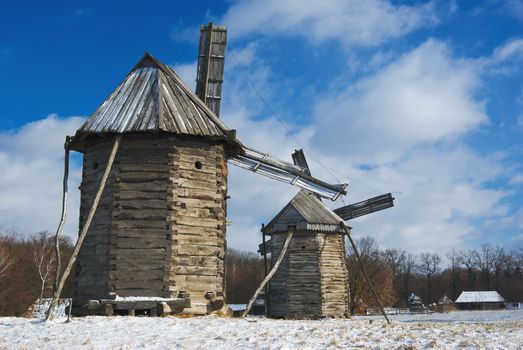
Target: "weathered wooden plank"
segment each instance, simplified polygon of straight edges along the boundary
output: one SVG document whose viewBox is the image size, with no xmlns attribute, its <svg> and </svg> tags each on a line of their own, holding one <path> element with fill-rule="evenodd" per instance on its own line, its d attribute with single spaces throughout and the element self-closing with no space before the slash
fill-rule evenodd
<svg viewBox="0 0 523 350">
<path fill-rule="evenodd" d="M 173 272 L 177 275 L 193 275 L 212 276 L 216 276 L 218 273 L 218 269 L 217 267 L 213 267 L 191 266 L 175 266 L 171 268 L 172 273 Z"/>
<path fill-rule="evenodd" d="M 155 239 L 147 238 L 143 238 L 139 239 L 135 238 L 124 238 L 118 237 L 116 244 L 116 248 L 139 248 L 143 249 L 156 248 L 164 248 L 170 242 L 164 238 Z"/>
<path fill-rule="evenodd" d="M 178 257 L 185 256 L 218 256 L 218 254 L 223 253 L 224 249 L 221 247 L 202 246 L 198 245 L 194 246 L 188 245 L 181 246 L 177 245 L 172 248 L 174 255 L 175 253 Z"/>
<path fill-rule="evenodd" d="M 207 267 L 218 266 L 218 263 L 221 258 L 214 256 L 186 256 L 182 257 L 176 257 L 174 260 L 176 266 L 198 266 Z"/>
</svg>

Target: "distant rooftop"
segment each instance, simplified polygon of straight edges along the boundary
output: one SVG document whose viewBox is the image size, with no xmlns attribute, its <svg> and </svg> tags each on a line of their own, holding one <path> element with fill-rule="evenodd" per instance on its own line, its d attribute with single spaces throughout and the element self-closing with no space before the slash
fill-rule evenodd
<svg viewBox="0 0 523 350">
<path fill-rule="evenodd" d="M 504 298 L 496 291 L 470 291 L 466 292 L 462 292 L 461 294 L 455 302 L 456 303 L 475 303 L 498 302 L 505 302 Z"/>
<path fill-rule="evenodd" d="M 270 234 L 278 232 L 287 232 L 289 226 L 295 226 L 297 230 L 303 230 L 319 232 L 335 232 L 344 233 L 345 231 L 340 225 L 343 220 L 323 203 L 312 193 L 306 190 L 301 190 L 267 225 L 265 229 L 266 233 Z"/>
</svg>

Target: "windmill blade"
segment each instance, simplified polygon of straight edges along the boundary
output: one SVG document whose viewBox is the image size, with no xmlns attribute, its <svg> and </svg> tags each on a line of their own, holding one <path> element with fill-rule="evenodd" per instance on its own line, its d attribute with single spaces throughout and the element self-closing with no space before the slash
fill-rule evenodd
<svg viewBox="0 0 523 350">
<path fill-rule="evenodd" d="M 356 203 L 351 204 L 346 206 L 335 209 L 334 212 L 344 220 L 349 220 L 375 212 L 383 210 L 394 206 L 394 199 L 391 193 L 388 193 L 375 197 Z"/>
<path fill-rule="evenodd" d="M 229 158 L 228 161 L 231 164 L 274 179 L 306 189 L 328 199 L 335 200 L 341 195 L 346 193 L 345 189 L 347 184 L 328 184 L 307 174 L 306 169 L 281 160 L 272 156 L 244 146 L 243 148 L 245 152 L 243 155 L 236 155 Z"/>
<path fill-rule="evenodd" d="M 300 150 L 295 150 L 295 151 L 292 155 L 293 163 L 298 166 L 299 166 L 304 169 L 304 171 L 307 175 L 311 175 L 310 169 L 307 162 L 306 158 L 304 154 L 303 149 L 298 149 Z M 321 196 L 316 193 L 315 194 L 316 198 L 321 201 Z"/>
<path fill-rule="evenodd" d="M 302 149 L 298 149 L 300 150 L 295 150 L 295 151 L 292 155 L 292 157 L 294 164 L 302 168 L 303 168 L 305 173 L 310 176 L 311 174 L 310 169 L 309 167 L 303 151 Z"/>
</svg>

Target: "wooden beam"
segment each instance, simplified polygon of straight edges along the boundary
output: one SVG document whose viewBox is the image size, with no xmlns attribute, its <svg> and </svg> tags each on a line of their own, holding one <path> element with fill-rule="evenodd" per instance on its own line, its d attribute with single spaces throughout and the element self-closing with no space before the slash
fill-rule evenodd
<svg viewBox="0 0 523 350">
<path fill-rule="evenodd" d="M 73 250 L 72 254 L 61 278 L 56 291 L 55 291 L 46 316 L 46 320 L 51 320 L 54 316 L 54 309 L 57 303 L 66 280 L 72 269 L 75 263 L 81 247 L 89 228 L 99 203 L 113 164 L 122 136 L 120 134 L 116 136 L 114 143 L 105 171 L 103 175 L 97 192 L 87 218 Z"/>
<path fill-rule="evenodd" d="M 284 257 L 293 235 L 295 227 L 290 227 L 288 231 L 287 237 L 284 243 L 283 247 L 277 260 L 269 273 L 265 278 L 257 289 L 252 297 L 249 302 L 241 317 L 245 317 L 248 313 L 252 307 L 257 297 L 260 292 L 274 275 L 277 271 Z"/>
</svg>

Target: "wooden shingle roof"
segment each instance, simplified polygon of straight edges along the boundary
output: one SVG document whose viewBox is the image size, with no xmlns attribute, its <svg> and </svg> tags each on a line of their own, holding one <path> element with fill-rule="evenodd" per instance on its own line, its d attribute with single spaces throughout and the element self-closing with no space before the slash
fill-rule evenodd
<svg viewBox="0 0 523 350">
<path fill-rule="evenodd" d="M 287 232 L 289 226 L 295 226 L 297 230 L 302 230 L 318 232 L 333 232 L 346 233 L 340 224 L 344 221 L 331 210 L 311 192 L 306 190 L 300 190 L 296 196 L 267 224 L 264 231 L 268 234 L 279 232 Z"/>
<path fill-rule="evenodd" d="M 235 143 L 234 131 L 229 129 L 190 89 L 172 69 L 146 53 L 139 62 L 113 92 L 84 123 L 78 130 L 73 141 L 73 147 L 78 149 L 78 144 L 89 135 L 140 132 L 164 132 L 183 135 L 201 136 L 227 140 Z"/>
</svg>

